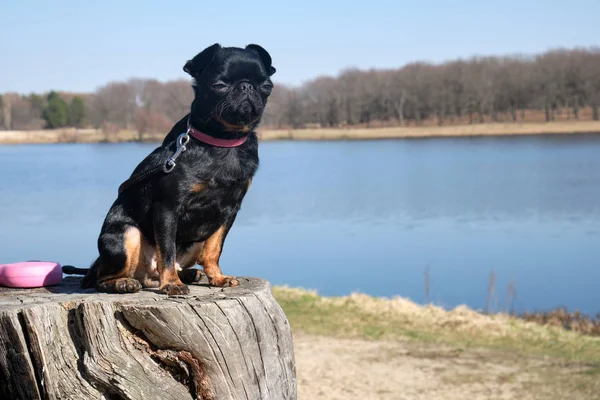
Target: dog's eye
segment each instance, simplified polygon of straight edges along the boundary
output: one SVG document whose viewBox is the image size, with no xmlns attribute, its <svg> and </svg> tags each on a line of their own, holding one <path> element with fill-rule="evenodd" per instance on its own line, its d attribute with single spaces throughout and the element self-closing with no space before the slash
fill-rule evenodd
<svg viewBox="0 0 600 400">
<path fill-rule="evenodd" d="M 228 85 L 222 82 L 217 82 L 213 84 L 212 83 L 212 88 L 219 90 L 223 90 L 229 87 Z"/>
<path fill-rule="evenodd" d="M 273 85 L 267 83 L 262 86 L 264 90 L 269 91 L 271 91 L 273 89 Z"/>
</svg>

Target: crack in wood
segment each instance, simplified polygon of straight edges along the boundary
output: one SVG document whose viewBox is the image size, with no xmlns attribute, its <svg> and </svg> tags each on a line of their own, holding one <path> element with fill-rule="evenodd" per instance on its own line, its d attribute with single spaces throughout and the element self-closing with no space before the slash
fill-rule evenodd
<svg viewBox="0 0 600 400">
<path fill-rule="evenodd" d="M 0 394 L 2 394 L 2 399 L 41 399 L 30 356 L 25 340 L 21 323 L 18 316 L 19 312 L 15 310 L 0 312 L 0 378 Z"/>
<path fill-rule="evenodd" d="M 213 333 L 208 328 L 207 324 L 202 317 L 191 304 L 190 307 L 204 325 L 206 329 L 209 333 L 214 343 L 218 348 L 228 373 L 230 381 L 226 380 L 230 397 L 232 394 L 231 387 L 229 381 L 233 382 L 233 380 L 229 367 L 221 349 L 218 342 L 215 338 Z M 213 347 L 211 345 L 211 350 L 215 359 L 217 358 Z M 223 371 L 220 363 L 217 364 L 223 373 Z M 205 331 L 201 331 L 204 336 L 206 337 Z"/>
<path fill-rule="evenodd" d="M 39 363 L 32 351 L 31 340 L 27 327 L 27 324 L 24 317 L 23 312 L 18 312 L 18 319 L 25 342 L 31 363 L 32 363 L 35 380 L 40 398 L 45 399 L 46 397 L 43 382 L 40 371 L 42 370 L 43 366 L 39 365 Z"/>
<path fill-rule="evenodd" d="M 249 372 L 248 362 L 244 353 L 245 353 L 243 348 L 238 334 L 231 322 L 228 315 L 224 312 L 220 305 L 216 301 L 215 304 L 222 314 L 226 319 L 233 332 L 237 342 L 247 371 Z M 246 399 L 250 400 L 244 381 L 242 381 L 242 384 Z M 259 392 L 262 398 L 261 388 L 259 384 Z M 256 370 L 255 373 L 256 378 Z M 258 384 L 258 379 L 257 382 Z"/>
<path fill-rule="evenodd" d="M 83 324 L 81 313 L 77 312 L 77 308 L 67 308 L 68 318 L 68 331 L 71 339 L 73 343 L 78 356 L 77 361 L 77 368 L 82 379 L 87 381 L 88 380 L 86 376 L 85 369 L 83 362 L 83 355 L 85 351 L 85 347 L 83 343 L 83 338 L 82 334 Z"/>
<path fill-rule="evenodd" d="M 197 398 L 200 400 L 215 400 L 214 394 L 210 386 L 209 378 L 202 367 L 201 363 L 190 353 L 186 351 L 181 351 L 176 354 L 180 359 L 186 362 L 191 368 L 193 372 L 193 380 L 196 392 L 200 397 Z"/>
<path fill-rule="evenodd" d="M 171 376 L 154 362 L 149 354 L 136 348 L 130 340 L 123 337 L 126 330 L 118 319 L 118 313 L 112 304 L 104 303 L 85 303 L 81 305 L 84 320 L 86 349 L 84 364 L 88 375 L 95 385 L 103 388 L 102 390 L 127 399 L 168 399 L 177 400 L 192 397 L 187 388 L 175 380 L 169 379 Z"/>
<path fill-rule="evenodd" d="M 262 307 L 265 313 L 268 317 L 271 323 L 274 332 L 275 332 L 277 347 L 277 357 L 279 361 L 281 368 L 285 375 L 285 381 L 289 380 L 288 373 L 287 369 L 285 368 L 284 361 L 282 355 L 283 353 L 281 347 L 281 340 L 279 330 L 276 325 L 275 321 L 272 316 L 270 311 L 261 299 L 258 294 L 253 294 L 254 296 Z"/>
<path fill-rule="evenodd" d="M 260 358 L 261 364 L 263 367 L 263 372 L 266 380 L 268 379 L 265 362 L 263 356 L 257 327 L 251 312 L 248 309 L 244 303 L 240 299 L 236 299 L 245 311 L 249 318 L 253 328 L 256 340 L 258 351 Z M 269 394 L 269 388 L 270 387 L 266 386 L 267 392 L 267 397 Z"/>
<path fill-rule="evenodd" d="M 131 337 L 145 352 L 149 353 L 153 360 L 166 371 L 170 373 L 172 377 L 189 388 L 191 395 L 198 400 L 214 400 L 215 398 L 210 385 L 210 381 L 201 364 L 190 352 L 184 350 L 162 349 L 159 348 L 151 342 L 142 330 L 135 329 L 127 320 L 123 314 L 119 313 L 118 319 Z"/>
</svg>

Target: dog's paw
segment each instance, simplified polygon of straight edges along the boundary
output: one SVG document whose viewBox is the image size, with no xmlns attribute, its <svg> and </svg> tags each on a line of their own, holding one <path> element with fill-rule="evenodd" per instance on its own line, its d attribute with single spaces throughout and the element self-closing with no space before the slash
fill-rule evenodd
<svg viewBox="0 0 600 400">
<path fill-rule="evenodd" d="M 184 283 L 189 284 L 199 282 L 202 278 L 203 275 L 201 270 L 200 270 L 196 268 L 188 268 L 190 269 L 185 269 L 181 271 L 178 273 L 181 281 Z"/>
<path fill-rule="evenodd" d="M 239 281 L 235 278 L 231 276 L 226 276 L 222 275 L 220 276 L 211 278 L 209 281 L 210 285 L 220 287 L 232 287 L 237 286 L 239 285 Z"/>
<path fill-rule="evenodd" d="M 164 293 L 170 296 L 175 295 L 184 295 L 189 294 L 189 290 L 188 286 L 182 283 L 180 284 L 172 283 L 168 283 L 162 286 L 161 286 L 159 290 L 163 293 Z"/>
<path fill-rule="evenodd" d="M 120 278 L 104 282 L 98 284 L 98 290 L 101 291 L 111 293 L 133 293 L 137 292 L 142 288 L 142 284 L 138 280 L 131 278 Z"/>
</svg>

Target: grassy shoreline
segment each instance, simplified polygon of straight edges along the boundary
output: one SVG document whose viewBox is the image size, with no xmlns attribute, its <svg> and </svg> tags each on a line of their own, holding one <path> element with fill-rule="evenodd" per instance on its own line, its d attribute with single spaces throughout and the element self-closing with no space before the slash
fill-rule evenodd
<svg viewBox="0 0 600 400">
<path fill-rule="evenodd" d="M 558 121 L 550 123 L 496 123 L 423 127 L 360 128 L 344 129 L 338 128 L 263 130 L 259 129 L 258 134 L 261 141 L 289 140 L 323 141 L 332 140 L 371 140 L 448 137 L 509 136 L 542 135 L 560 135 L 600 133 L 600 121 Z M 91 129 L 60 129 L 54 130 L 19 131 L 0 131 L 0 144 L 35 144 L 58 143 L 116 143 L 138 141 L 137 132 L 129 130 L 116 133 L 106 134 L 99 130 Z M 164 135 L 144 135 L 143 142 L 161 142 Z"/>
<path fill-rule="evenodd" d="M 462 350 L 483 349 L 515 353 L 536 357 L 549 357 L 561 360 L 588 364 L 600 375 L 600 337 L 587 335 L 550 325 L 542 325 L 505 314 L 484 315 L 462 305 L 450 311 L 433 305 L 422 306 L 401 297 L 390 299 L 373 297 L 361 294 L 339 297 L 322 297 L 314 291 L 278 286 L 274 286 L 272 292 L 286 314 L 294 331 L 306 334 L 344 338 L 356 338 L 368 340 L 387 340 L 451 346 Z"/>
<path fill-rule="evenodd" d="M 434 400 L 485 398 L 556 399 L 560 398 L 595 399 L 600 391 L 600 337 L 584 335 L 557 327 L 530 322 L 504 314 L 484 315 L 461 305 L 450 311 L 431 305 L 422 306 L 402 298 L 379 298 L 358 294 L 341 297 L 322 297 L 313 291 L 276 286 L 271 289 L 290 322 L 298 366 L 300 398 L 317 398 L 330 399 L 347 398 L 350 392 L 356 398 L 396 399 L 399 393 L 414 393 L 410 398 Z M 324 386 L 332 389 L 323 391 Z"/>
</svg>

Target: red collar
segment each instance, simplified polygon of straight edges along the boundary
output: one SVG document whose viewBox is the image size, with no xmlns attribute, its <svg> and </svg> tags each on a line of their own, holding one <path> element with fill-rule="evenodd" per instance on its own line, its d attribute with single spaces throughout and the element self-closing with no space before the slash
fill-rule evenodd
<svg viewBox="0 0 600 400">
<path fill-rule="evenodd" d="M 207 144 L 218 147 L 223 147 L 228 148 L 237 147 L 245 143 L 248 139 L 248 135 L 235 139 L 222 139 L 213 137 L 200 131 L 191 126 L 188 121 L 188 128 L 189 134 L 198 140 Z"/>
</svg>

